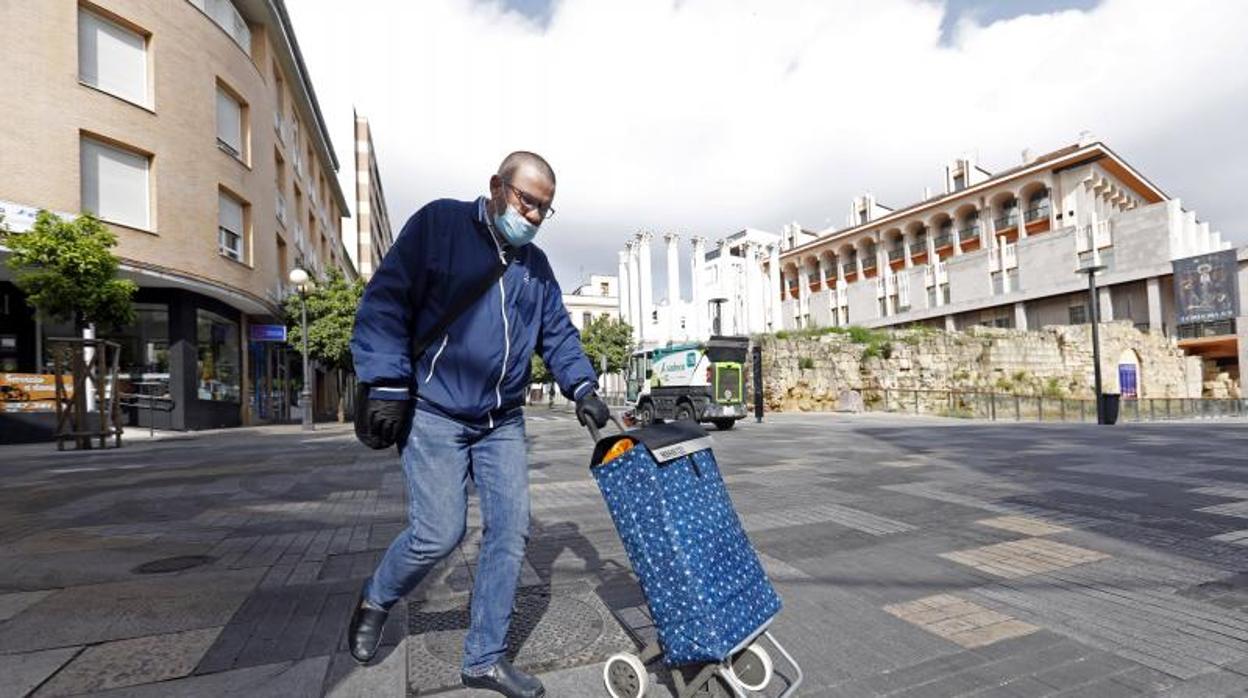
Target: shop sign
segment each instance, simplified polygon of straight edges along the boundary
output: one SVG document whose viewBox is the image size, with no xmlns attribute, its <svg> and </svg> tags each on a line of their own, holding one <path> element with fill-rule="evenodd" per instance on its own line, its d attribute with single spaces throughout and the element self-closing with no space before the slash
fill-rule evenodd
<svg viewBox="0 0 1248 698">
<path fill-rule="evenodd" d="M 286 325 L 254 324 L 249 326 L 250 339 L 253 341 L 266 342 L 284 342 L 287 338 Z"/>
<path fill-rule="evenodd" d="M 37 215 L 40 210 L 39 207 L 27 205 L 0 199 L 0 216 L 3 220 L 4 225 L 12 232 L 26 232 L 33 228 Z M 52 212 L 66 220 L 75 219 L 76 215 L 60 212 Z"/>
<path fill-rule="evenodd" d="M 0 373 L 0 412 L 54 412 L 56 392 L 54 374 Z M 67 375 L 64 382 L 66 397 L 72 397 L 73 391 L 72 379 Z"/>
<path fill-rule="evenodd" d="M 1173 266 L 1177 324 L 1182 325 L 1215 322 L 1236 317 L 1238 313 L 1237 267 L 1236 250 L 1231 249 L 1172 261 Z"/>
</svg>

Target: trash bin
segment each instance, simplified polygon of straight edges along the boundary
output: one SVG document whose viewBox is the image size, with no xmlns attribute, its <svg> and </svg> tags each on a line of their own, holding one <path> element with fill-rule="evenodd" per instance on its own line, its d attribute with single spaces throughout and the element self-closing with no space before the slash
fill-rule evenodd
<svg viewBox="0 0 1248 698">
<path fill-rule="evenodd" d="M 1117 394 L 1104 393 L 1101 397 L 1102 401 L 1102 409 L 1103 423 L 1111 425 L 1116 424 L 1119 415 L 1121 395 Z"/>
</svg>

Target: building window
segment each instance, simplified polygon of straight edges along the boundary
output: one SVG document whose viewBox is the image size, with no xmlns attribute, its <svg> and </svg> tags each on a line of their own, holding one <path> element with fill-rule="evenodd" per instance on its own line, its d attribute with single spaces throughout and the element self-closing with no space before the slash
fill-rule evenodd
<svg viewBox="0 0 1248 698">
<path fill-rule="evenodd" d="M 887 316 L 887 299 L 882 297 L 878 299 L 878 305 L 879 317 L 883 317 Z"/>
<path fill-rule="evenodd" d="M 926 289 L 927 293 L 927 307 L 931 308 L 936 307 L 936 286 L 931 286 Z"/>
<path fill-rule="evenodd" d="M 239 402 L 240 396 L 240 358 L 239 329 L 237 324 L 215 313 L 197 308 L 198 398 L 202 400 Z"/>
<path fill-rule="evenodd" d="M 244 261 L 245 205 L 222 190 L 219 194 L 219 253 L 236 261 Z"/>
<path fill-rule="evenodd" d="M 590 312 L 582 312 L 582 328 L 584 329 L 589 327 L 593 320 L 593 314 Z"/>
<path fill-rule="evenodd" d="M 992 282 L 992 291 L 993 295 L 1002 295 L 1004 292 L 1004 277 L 1002 272 L 991 272 Z"/>
<path fill-rule="evenodd" d="M 147 37 L 135 31 L 87 10 L 79 8 L 78 47 L 79 80 L 83 83 L 133 103 L 144 106 L 149 104 L 148 77 Z"/>
<path fill-rule="evenodd" d="M 943 284 L 941 284 L 941 288 L 943 303 L 947 305 L 951 303 L 951 295 L 950 286 L 947 282 Z"/>
<path fill-rule="evenodd" d="M 1087 307 L 1085 304 L 1083 304 L 1070 306 L 1068 311 L 1069 315 L 1069 323 L 1072 325 L 1080 325 L 1088 322 L 1087 313 Z"/>
<path fill-rule="evenodd" d="M 149 179 L 150 157 L 84 137 L 81 142 L 81 209 L 107 221 L 147 230 L 150 224 L 149 205 Z"/>
<path fill-rule="evenodd" d="M 218 83 L 216 90 L 216 105 L 217 141 L 218 147 L 239 160 L 246 160 L 245 153 L 245 128 L 244 123 L 245 105 L 233 94 Z"/>
<path fill-rule="evenodd" d="M 953 187 L 955 192 L 964 189 L 966 185 L 965 182 L 965 176 L 962 174 L 958 174 L 953 177 Z"/>
</svg>

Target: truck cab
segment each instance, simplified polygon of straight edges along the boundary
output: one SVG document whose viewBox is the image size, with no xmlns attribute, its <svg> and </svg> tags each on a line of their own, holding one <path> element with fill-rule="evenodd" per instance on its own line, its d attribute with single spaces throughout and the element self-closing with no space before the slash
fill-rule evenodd
<svg viewBox="0 0 1248 698">
<path fill-rule="evenodd" d="M 634 404 L 633 416 L 639 423 L 648 424 L 669 420 L 685 420 L 714 423 L 719 430 L 731 429 L 737 420 L 746 417 L 744 398 L 744 366 L 749 346 L 749 337 L 713 336 L 707 342 L 672 345 L 634 352 L 627 370 L 628 400 Z"/>
</svg>

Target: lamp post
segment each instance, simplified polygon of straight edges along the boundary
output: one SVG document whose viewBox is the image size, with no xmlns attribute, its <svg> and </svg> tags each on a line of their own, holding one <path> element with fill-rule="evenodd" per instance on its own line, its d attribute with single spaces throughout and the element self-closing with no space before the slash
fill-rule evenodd
<svg viewBox="0 0 1248 698">
<path fill-rule="evenodd" d="M 311 405 L 312 401 L 311 385 L 312 377 L 310 366 L 308 350 L 308 330 L 306 306 L 306 291 L 310 281 L 308 273 L 300 268 L 294 268 L 289 273 L 289 280 L 297 288 L 301 302 L 301 323 L 303 378 L 299 400 L 301 409 L 302 427 L 304 431 L 314 431 L 314 425 Z"/>
<path fill-rule="evenodd" d="M 1086 274 L 1088 278 L 1088 286 L 1094 369 L 1094 387 L 1096 404 L 1097 424 L 1106 424 L 1104 401 L 1102 395 L 1102 378 L 1099 339 L 1099 303 L 1097 297 L 1095 277 L 1097 273 L 1106 269 L 1106 265 L 1093 263 L 1077 269 L 1078 273 Z"/>
</svg>

